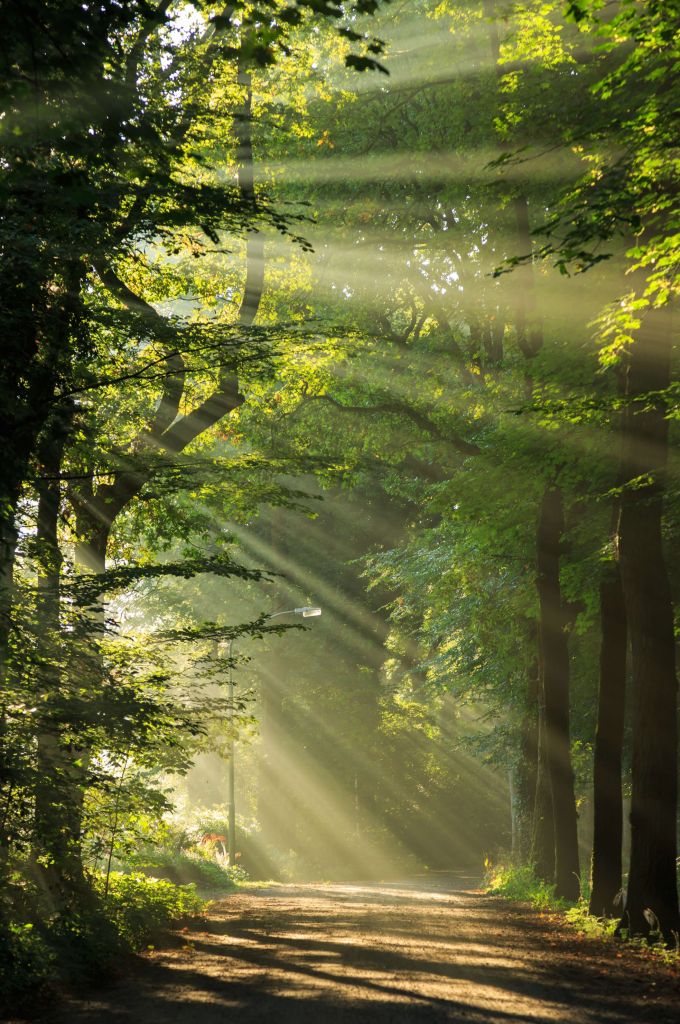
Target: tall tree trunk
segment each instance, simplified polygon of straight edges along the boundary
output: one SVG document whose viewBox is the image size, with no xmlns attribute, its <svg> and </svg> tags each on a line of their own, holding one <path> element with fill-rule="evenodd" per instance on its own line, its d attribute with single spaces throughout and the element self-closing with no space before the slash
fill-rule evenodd
<svg viewBox="0 0 680 1024">
<path fill-rule="evenodd" d="M 537 729 L 536 783 L 530 851 L 530 858 L 539 877 L 551 882 L 555 877 L 556 855 L 554 844 L 558 837 L 554 818 L 551 777 L 556 758 L 548 757 L 552 745 L 548 730 L 548 708 L 546 699 L 544 643 L 547 638 L 542 615 L 538 633 L 538 673 L 537 686 L 539 707 Z M 534 386 L 530 366 L 544 345 L 543 327 L 538 308 L 534 270 L 531 262 L 526 262 L 515 268 L 513 286 L 509 298 L 514 320 L 517 345 L 526 361 L 524 389 L 528 399 L 532 399 Z M 512 205 L 514 213 L 517 249 L 520 255 L 531 253 L 533 248 L 527 195 L 520 191 L 513 197 Z M 500 63 L 500 38 L 498 28 L 498 12 L 495 0 L 483 0 L 483 13 L 488 22 L 491 55 L 498 80 L 502 78 L 505 70 Z M 501 141 L 498 146 L 502 150 L 508 150 L 508 143 Z M 555 675 L 549 667 L 549 684 Z M 539 529 L 539 575 L 541 557 Z M 566 699 L 568 703 L 568 662 Z"/>
<path fill-rule="evenodd" d="M 538 574 L 537 581 L 540 611 L 540 637 L 543 684 L 543 697 L 545 704 L 545 738 L 546 756 L 552 796 L 555 834 L 555 876 L 556 896 L 570 900 L 578 899 L 580 892 L 580 876 L 574 782 L 570 752 L 569 693 L 569 664 L 568 641 L 565 629 L 566 617 L 562 601 L 559 576 L 561 548 L 564 529 L 564 507 L 562 491 L 557 487 L 548 487 L 544 493 L 541 507 L 537 539 L 538 557 Z"/>
<path fill-rule="evenodd" d="M 622 583 L 631 644 L 633 745 L 632 759 L 631 854 L 626 910 L 623 922 L 633 933 L 647 935 L 659 929 L 668 942 L 680 931 L 677 878 L 677 691 L 672 600 L 662 545 L 663 479 L 667 457 L 668 429 L 662 392 L 670 382 L 671 329 L 667 311 L 647 311 L 639 334 L 630 350 L 626 375 L 626 406 L 624 414 L 623 490 L 618 535 Z"/>
<path fill-rule="evenodd" d="M 13 794 L 13 787 L 11 765 L 11 755 L 7 734 L 8 730 L 6 709 L 8 701 L 6 679 L 13 596 L 13 578 L 15 555 L 17 540 L 17 532 L 14 522 L 16 499 L 11 499 L 8 503 L 0 494 L 0 801 L 4 809 L 2 812 L 3 820 L 0 824 L 0 884 L 6 875 L 9 854 L 10 838 L 6 823 Z"/>
<path fill-rule="evenodd" d="M 45 424 L 55 413 L 55 392 L 58 382 L 65 379 L 70 368 L 71 352 L 68 342 L 69 333 L 80 312 L 80 288 L 85 269 L 75 262 L 70 262 L 52 279 L 21 274 L 17 279 L 10 270 L 9 280 L 4 280 L 2 290 L 7 308 L 19 312 L 17 320 L 6 332 L 0 365 L 0 442 L 2 446 L 3 464 L 0 479 L 0 798 L 5 797 L 6 808 L 11 800 L 12 782 L 9 772 L 11 753 L 7 748 L 5 711 L 8 655 L 13 605 L 13 578 L 18 536 L 16 518 L 21 492 L 41 435 L 45 436 Z M 7 827 L 0 829 L 0 878 L 3 873 L 10 840 Z M 64 421 L 57 430 L 59 451 L 63 442 Z"/>
<path fill-rule="evenodd" d="M 62 559 L 58 538 L 58 520 L 61 495 L 59 476 L 66 423 L 54 422 L 43 440 L 40 453 L 41 476 L 38 482 L 37 559 L 39 570 L 38 621 L 44 646 L 43 655 L 44 671 L 42 681 L 45 697 L 41 725 L 37 740 L 37 783 L 35 797 L 33 852 L 39 876 L 57 906 L 63 911 L 81 901 L 88 890 L 82 862 L 81 839 L 82 796 L 87 768 L 77 749 L 62 735 L 73 725 L 67 694 L 63 689 L 59 664 L 61 656 L 60 599 L 60 578 Z"/>
<path fill-rule="evenodd" d="M 532 830 L 537 785 L 539 744 L 538 662 L 536 659 L 529 667 L 527 679 L 527 694 L 520 727 L 520 738 L 518 756 L 513 779 L 514 784 L 516 811 L 516 840 L 513 852 L 521 863 L 529 863 L 531 856 Z"/>
<path fill-rule="evenodd" d="M 539 696 L 539 717 L 537 771 L 531 845 L 531 862 L 538 877 L 549 883 L 553 883 L 555 878 L 555 840 L 553 807 L 547 759 L 546 740 L 545 713 L 542 696 Z"/>
<path fill-rule="evenodd" d="M 593 798 L 594 824 L 591 881 L 590 913 L 599 916 L 613 916 L 620 909 L 622 880 L 623 805 L 621 772 L 624 726 L 627 644 L 627 628 L 619 564 L 614 562 L 606 570 L 600 585 L 601 646 L 597 726 L 594 755 L 594 789 Z"/>
</svg>

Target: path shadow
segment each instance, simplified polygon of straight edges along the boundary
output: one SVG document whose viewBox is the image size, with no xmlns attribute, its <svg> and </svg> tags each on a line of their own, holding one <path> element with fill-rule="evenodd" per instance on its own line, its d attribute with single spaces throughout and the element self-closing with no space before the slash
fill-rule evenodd
<svg viewBox="0 0 680 1024">
<path fill-rule="evenodd" d="M 340 887 L 310 887 L 281 890 L 281 901 L 253 893 L 244 906 L 229 902 L 191 935 L 191 950 L 142 961 L 135 978 L 100 994 L 96 1002 L 86 1000 L 58 1017 L 42 1017 L 53 1024 L 282 1024 L 430 1024 L 452 1020 L 467 1024 L 513 1024 L 517 1022 L 580 1024 L 678 1024 L 677 1006 L 660 1000 L 646 1006 L 639 984 L 622 972 L 606 975 L 597 961 L 554 956 L 545 948 L 546 930 L 535 914 L 466 890 L 450 890 L 453 903 L 430 901 L 403 885 Z M 529 951 L 520 970 L 510 959 L 521 949 Z M 479 928 L 470 927 L 470 918 L 479 920 Z"/>
</svg>

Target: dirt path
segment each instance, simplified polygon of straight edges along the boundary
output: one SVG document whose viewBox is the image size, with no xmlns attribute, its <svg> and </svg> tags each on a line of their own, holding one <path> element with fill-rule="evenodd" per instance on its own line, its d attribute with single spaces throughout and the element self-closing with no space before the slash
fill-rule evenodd
<svg viewBox="0 0 680 1024">
<path fill-rule="evenodd" d="M 677 980 L 665 968 L 648 967 L 638 955 L 556 931 L 541 917 L 467 888 L 463 879 L 445 884 L 285 886 L 241 893 L 215 904 L 210 914 L 185 932 L 183 947 L 150 953 L 105 991 L 70 1001 L 60 1012 L 40 1018 L 47 1024 L 252 1024 L 331 1024 L 369 1021 L 373 1024 L 421 1024 L 444 1021 L 489 1024 L 526 1021 L 671 1023 L 680 1022 L 680 994 Z"/>
</svg>

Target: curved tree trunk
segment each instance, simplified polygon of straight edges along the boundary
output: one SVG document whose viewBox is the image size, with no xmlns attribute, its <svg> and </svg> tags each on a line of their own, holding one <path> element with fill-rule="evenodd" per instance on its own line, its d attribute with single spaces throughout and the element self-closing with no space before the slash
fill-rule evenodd
<svg viewBox="0 0 680 1024">
<path fill-rule="evenodd" d="M 100 484 L 95 490 L 92 479 L 70 490 L 71 501 L 76 510 L 78 542 L 74 559 L 85 570 L 100 574 L 105 572 L 109 538 L 117 518 L 153 477 L 153 471 L 143 467 L 139 456 L 146 451 L 171 455 L 180 454 L 198 437 L 240 406 L 245 401 L 239 392 L 237 359 L 226 353 L 220 365 L 214 392 L 183 416 L 179 412 L 185 389 L 185 367 L 181 355 L 171 350 L 166 361 L 166 375 L 162 395 L 150 425 L 144 429 L 129 449 L 131 468 L 120 471 L 113 483 Z M 261 232 L 254 230 L 248 233 L 246 241 L 246 273 L 238 320 L 240 326 L 251 327 L 257 315 L 264 287 L 264 240 Z M 239 83 L 245 87 L 244 103 L 237 117 L 236 131 L 239 141 L 239 186 L 243 199 L 257 209 L 251 137 L 252 99 L 251 77 L 247 72 L 240 72 Z M 161 326 L 167 331 L 165 322 L 152 306 L 133 292 L 107 264 L 96 265 L 97 274 L 108 289 L 130 309 L 144 316 L 152 326 Z M 72 796 L 73 812 L 72 832 L 80 849 L 85 774 L 73 786 Z M 85 765 L 90 757 L 89 751 L 82 750 L 77 759 Z"/>
</svg>

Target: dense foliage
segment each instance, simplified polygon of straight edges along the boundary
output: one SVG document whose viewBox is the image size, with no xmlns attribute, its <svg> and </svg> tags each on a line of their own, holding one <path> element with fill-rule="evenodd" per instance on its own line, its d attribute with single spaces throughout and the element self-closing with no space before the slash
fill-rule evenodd
<svg viewBox="0 0 680 1024">
<path fill-rule="evenodd" d="M 472 868 L 501 847 L 542 892 L 575 902 L 592 857 L 591 913 L 620 919 L 626 932 L 671 940 L 678 931 L 676 614 L 678 592 L 677 373 L 672 314 L 678 288 L 678 2 L 418 0 L 412 3 L 166 0 L 94 4 L 15 2 L 2 5 L 0 291 L 5 330 L 0 375 L 0 670 L 0 937 L 12 954 L 0 982 L 12 996 L 33 977 L 98 969 L 116 949 L 141 949 L 166 925 L 203 906 L 188 882 L 210 895 L 244 876 L 373 878 L 422 869 Z M 228 760 L 236 760 L 239 866 L 229 863 Z M 281 612 L 319 603 L 324 615 L 301 634 Z"/>
</svg>

